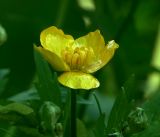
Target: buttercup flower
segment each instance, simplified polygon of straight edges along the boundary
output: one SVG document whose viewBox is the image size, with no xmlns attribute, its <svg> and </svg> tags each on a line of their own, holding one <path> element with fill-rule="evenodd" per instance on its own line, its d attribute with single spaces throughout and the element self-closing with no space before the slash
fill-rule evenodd
<svg viewBox="0 0 160 137">
<path fill-rule="evenodd" d="M 74 89 L 89 89 L 98 87 L 100 85 L 98 80 L 93 76 L 89 73 L 94 73 L 108 63 L 113 56 L 115 52 L 115 51 L 118 47 L 118 44 L 113 40 L 108 42 L 108 43 L 105 47 L 105 44 L 104 39 L 99 30 L 94 31 L 89 33 L 85 36 L 83 36 L 75 40 L 74 39 L 71 35 L 67 35 L 61 30 L 57 28 L 53 26 L 46 29 L 41 32 L 40 39 L 42 47 L 36 47 L 44 57 L 51 65 L 56 71 L 59 71 L 64 72 L 58 77 L 58 81 L 63 85 Z"/>
</svg>

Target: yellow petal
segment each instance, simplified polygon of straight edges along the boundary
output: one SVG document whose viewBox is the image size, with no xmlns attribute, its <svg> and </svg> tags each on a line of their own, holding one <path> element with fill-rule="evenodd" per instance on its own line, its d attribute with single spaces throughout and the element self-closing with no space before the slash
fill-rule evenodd
<svg viewBox="0 0 160 137">
<path fill-rule="evenodd" d="M 96 78 L 89 74 L 81 72 L 66 72 L 64 73 L 58 77 L 58 81 L 63 85 L 69 87 L 73 89 L 90 89 L 99 87 L 99 85 L 100 85 L 98 80 Z"/>
<path fill-rule="evenodd" d="M 95 72 L 100 69 L 108 63 L 112 58 L 115 52 L 115 51 L 119 46 L 113 39 L 112 41 L 108 41 L 110 42 L 104 47 L 106 48 L 104 48 L 100 51 L 100 55 L 95 62 L 92 63 L 94 64 L 91 64 L 85 67 L 85 72 L 90 73 L 91 73 Z"/>
<path fill-rule="evenodd" d="M 105 44 L 103 36 L 101 35 L 99 30 L 96 30 L 96 31 L 88 33 L 88 34 L 79 38 L 75 40 L 74 45 L 76 47 L 82 47 L 91 48 L 95 51 L 98 52 L 103 48 L 105 47 Z"/>
<path fill-rule="evenodd" d="M 105 44 L 103 36 L 101 35 L 99 30 L 96 30 L 96 31 L 88 33 L 87 35 L 79 38 L 75 40 L 74 45 L 76 47 L 84 47 L 88 49 L 87 54 L 87 55 L 84 66 L 82 71 L 84 72 L 88 72 L 88 70 L 86 70 L 92 68 L 93 64 L 94 66 L 96 62 L 97 63 L 100 57 L 101 51 L 105 48 Z"/>
<path fill-rule="evenodd" d="M 67 47 L 70 47 L 74 41 L 73 37 L 70 35 L 65 35 L 63 31 L 59 29 L 58 30 L 55 26 L 51 26 L 53 27 L 50 27 L 42 31 L 40 37 L 41 44 L 43 47 L 44 48 L 52 52 L 60 57 L 61 57 L 61 51 Z"/>
<path fill-rule="evenodd" d="M 35 49 L 39 51 L 43 56 L 51 65 L 56 71 L 68 71 L 71 69 L 69 67 L 62 59 L 52 52 L 50 52 L 50 51 L 45 49 L 41 47 L 36 47 L 35 45 Z"/>
<path fill-rule="evenodd" d="M 110 40 L 106 46 L 104 51 L 102 51 L 101 57 L 102 63 L 99 69 L 101 68 L 109 62 L 112 58 L 113 57 L 116 50 L 119 46 L 113 39 L 111 42 Z"/>
</svg>

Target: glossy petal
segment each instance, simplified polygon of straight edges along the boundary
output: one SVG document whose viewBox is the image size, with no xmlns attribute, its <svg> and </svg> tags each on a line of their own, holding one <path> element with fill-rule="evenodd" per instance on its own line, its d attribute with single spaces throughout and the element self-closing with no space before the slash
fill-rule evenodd
<svg viewBox="0 0 160 137">
<path fill-rule="evenodd" d="M 42 31 L 40 37 L 41 45 L 46 49 L 52 52 L 60 57 L 61 57 L 61 51 L 67 47 L 70 47 L 74 41 L 73 37 L 70 35 L 65 35 L 63 31 L 59 29 L 55 28 L 57 27 L 51 26 L 53 27 L 50 27 Z"/>
<path fill-rule="evenodd" d="M 104 48 L 105 44 L 103 36 L 101 35 L 99 30 L 96 30 L 96 31 L 88 33 L 88 34 L 79 38 L 75 40 L 74 45 L 76 47 L 81 47 L 92 48 L 94 51 L 99 52 L 100 50 L 100 49 Z"/>
<path fill-rule="evenodd" d="M 96 78 L 89 74 L 81 72 L 66 72 L 64 73 L 58 77 L 58 81 L 63 85 L 69 87 L 73 89 L 90 89 L 99 87 L 99 85 L 100 85 L 98 80 Z"/>
<path fill-rule="evenodd" d="M 68 71 L 71 69 L 69 67 L 60 57 L 53 53 L 48 50 L 45 49 L 41 47 L 36 47 L 35 45 L 35 49 L 39 51 L 43 56 L 51 65 L 56 71 Z"/>
<path fill-rule="evenodd" d="M 104 50 L 103 52 L 102 50 L 102 53 L 100 59 L 101 57 L 102 64 L 99 66 L 101 67 L 97 69 L 100 69 L 101 68 L 109 62 L 112 58 L 113 57 L 116 50 L 119 46 L 114 40 L 110 41 L 109 41 Z"/>
<path fill-rule="evenodd" d="M 100 55 L 94 63 L 93 61 L 93 64 L 88 65 L 90 66 L 86 66 L 85 71 L 85 72 L 90 73 L 96 72 L 96 71 L 100 69 L 104 66 L 110 61 L 114 54 L 116 49 L 120 46 L 116 43 L 115 42 L 113 39 L 112 41 L 108 41 L 110 42 L 104 47 L 106 48 L 104 48 L 100 51 Z"/>
<path fill-rule="evenodd" d="M 52 26 L 42 31 L 40 38 L 42 47 L 37 48 L 51 65 L 52 65 L 55 70 L 60 71 L 67 71 L 58 77 L 58 81 L 63 85 L 74 89 L 88 89 L 97 88 L 99 85 L 99 81 L 91 75 L 87 73 L 92 73 L 98 70 L 108 63 L 113 56 L 118 46 L 114 41 L 110 41 L 105 47 L 105 44 L 104 39 L 99 30 L 97 30 L 93 32 L 88 33 L 87 35 L 74 40 L 72 36 L 68 35 L 65 35 L 62 30 L 56 28 L 56 27 Z"/>
<path fill-rule="evenodd" d="M 79 38 L 75 40 L 74 45 L 76 47 L 83 47 L 87 48 L 88 52 L 87 53 L 87 57 L 85 62 L 84 69 L 81 71 L 86 72 L 90 72 L 86 69 L 91 69 L 94 64 L 96 64 L 99 60 L 101 52 L 105 47 L 105 44 L 103 36 L 101 35 L 99 30 L 95 30 L 97 31 L 91 32 L 85 36 Z"/>
</svg>

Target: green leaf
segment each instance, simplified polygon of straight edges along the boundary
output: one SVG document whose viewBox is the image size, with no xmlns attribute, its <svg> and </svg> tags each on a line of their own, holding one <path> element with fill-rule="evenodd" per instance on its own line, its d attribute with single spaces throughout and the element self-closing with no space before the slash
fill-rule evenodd
<svg viewBox="0 0 160 137">
<path fill-rule="evenodd" d="M 160 93 L 155 94 L 152 98 L 151 98 L 145 102 L 142 106 L 144 109 L 148 117 L 148 122 L 149 124 L 148 128 L 143 131 L 143 132 L 133 135 L 133 137 L 159 137 L 160 135 L 159 128 L 160 130 L 160 108 L 159 110 L 160 102 Z"/>
<path fill-rule="evenodd" d="M 149 123 L 154 123 L 152 122 L 159 121 L 160 123 L 160 108 L 159 110 L 160 104 L 160 93 L 155 94 L 151 99 L 150 99 L 145 102 L 142 106 L 144 109 L 148 117 Z"/>
<path fill-rule="evenodd" d="M 126 95 L 129 102 L 130 102 L 131 100 L 132 102 L 135 97 L 135 76 L 133 73 L 129 78 L 124 84 L 124 86 L 123 86 L 126 92 Z"/>
<path fill-rule="evenodd" d="M 17 103 L 12 103 L 5 106 L 1 106 L 0 104 L 0 112 L 1 114 L 5 114 L 11 112 L 16 112 L 22 115 L 28 115 L 34 112 L 33 109 L 23 104 Z"/>
<path fill-rule="evenodd" d="M 144 131 L 137 134 L 130 136 L 133 137 L 160 137 L 160 131 L 159 133 L 160 126 L 159 122 L 155 122 L 155 123 L 151 125 L 145 130 Z"/>
<path fill-rule="evenodd" d="M 22 102 L 32 100 L 40 100 L 40 98 L 38 94 L 37 89 L 34 87 L 33 87 L 29 89 L 21 92 L 15 95 L 8 98 L 8 100 L 18 102 Z"/>
<path fill-rule="evenodd" d="M 88 134 L 88 132 L 84 124 L 81 120 L 77 119 L 77 137 L 89 137 Z"/>
<path fill-rule="evenodd" d="M 35 61 L 38 75 L 39 81 L 37 85 L 36 85 L 38 89 L 39 97 L 40 95 L 41 100 L 46 101 L 51 101 L 55 103 L 56 105 L 61 106 L 61 93 L 59 88 L 58 85 L 57 81 L 57 77 L 56 73 L 53 74 L 48 64 L 37 50 L 35 48 L 34 53 Z"/>
<path fill-rule="evenodd" d="M 36 128 L 29 127 L 23 126 L 19 126 L 18 128 L 17 126 L 17 131 L 15 135 L 15 137 L 17 137 L 18 134 L 20 136 L 18 137 L 23 137 L 21 136 L 28 137 L 51 137 L 51 135 L 46 135 L 45 133 L 45 135 L 39 132 L 40 131 Z"/>
<path fill-rule="evenodd" d="M 96 124 L 95 128 L 93 129 L 95 136 L 96 137 L 105 137 L 106 136 L 105 133 L 105 128 L 106 130 L 105 123 L 105 114 L 104 114 L 100 115 L 100 116 L 97 121 Z"/>
<path fill-rule="evenodd" d="M 110 114 L 110 116 L 108 121 L 107 130 L 107 134 L 109 134 L 109 132 L 113 129 L 121 130 L 121 125 L 122 123 L 126 118 L 131 108 L 131 104 L 129 104 L 124 90 L 122 90 L 120 95 L 119 95 L 115 101 L 114 105 Z"/>
<path fill-rule="evenodd" d="M 123 124 L 127 119 L 127 117 L 130 112 L 133 108 L 133 104 L 132 102 L 134 98 L 133 89 L 132 91 L 134 84 L 135 78 L 133 74 L 125 83 L 120 93 L 117 97 L 114 104 L 111 112 L 109 118 L 107 128 L 107 134 L 109 134 L 112 130 L 116 130 L 121 131 L 122 127 L 123 129 Z"/>
<path fill-rule="evenodd" d="M 19 103 L 12 103 L 4 106 L 0 105 L 0 121 L 4 121 L 11 122 L 15 124 L 26 125 L 33 125 L 31 126 L 35 125 L 33 126 L 37 125 L 37 120 L 35 116 L 34 110 L 30 107 L 26 105 Z"/>
</svg>

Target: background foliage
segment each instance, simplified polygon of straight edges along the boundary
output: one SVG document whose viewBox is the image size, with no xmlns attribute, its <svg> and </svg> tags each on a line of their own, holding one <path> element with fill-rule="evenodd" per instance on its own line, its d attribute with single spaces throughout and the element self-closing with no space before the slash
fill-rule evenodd
<svg viewBox="0 0 160 137">
<path fill-rule="evenodd" d="M 0 0 L 0 28 L 0 41 L 0 115 L 2 111 L 11 119 L 19 124 L 23 124 L 20 120 L 24 118 L 33 122 L 27 122 L 29 128 L 34 127 L 38 124 L 36 110 L 38 110 L 42 100 L 48 100 L 52 101 L 52 95 L 49 90 L 56 90 L 57 99 L 55 103 L 61 106 L 60 102 L 58 99 L 60 95 L 58 91 L 60 91 L 59 87 L 56 82 L 56 74 L 52 73 L 46 62 L 38 61 L 41 57 L 35 56 L 35 60 L 40 63 L 35 64 L 33 50 L 33 42 L 40 46 L 39 35 L 42 30 L 47 27 L 53 25 L 63 29 L 65 33 L 73 35 L 76 38 L 96 29 L 100 29 L 106 41 L 114 39 L 120 46 L 111 62 L 105 67 L 96 73 L 96 77 L 100 80 L 101 84 L 100 88 L 97 91 L 102 94 L 97 95 L 101 105 L 102 110 L 106 113 L 107 119 L 114 100 L 117 95 L 121 96 L 123 98 L 121 88 L 123 86 L 129 102 L 134 99 L 135 101 L 134 105 L 143 107 L 146 111 L 150 125 L 147 130 L 132 136 L 142 136 L 159 137 L 160 135 L 158 131 L 159 127 L 159 104 L 160 97 L 158 92 L 160 91 L 160 85 L 154 85 L 158 81 L 154 79 L 160 79 L 160 66 L 158 62 L 160 51 L 158 52 L 160 33 L 159 23 L 160 19 L 160 4 L 159 0 L 44 0 Z M 6 137 L 12 136 L 21 136 L 21 132 L 16 132 L 15 127 L 5 123 L 7 117 L 0 116 L 1 119 L 4 119 L 0 123 L 0 133 Z M 32 108 L 28 107 L 24 113 L 18 112 L 19 109 L 8 109 L 4 112 L 3 106 L 14 101 L 19 102 L 24 102 Z M 94 111 L 97 116 L 98 111 L 97 109 L 91 110 L 87 106 L 87 114 L 79 117 L 92 123 L 98 117 L 90 115 Z M 114 113 L 122 113 L 116 110 L 124 104 L 127 99 L 122 99 L 118 104 Z M 89 101 L 81 99 L 82 104 L 86 104 L 90 103 Z M 80 112 L 84 112 L 84 106 L 79 107 Z M 47 95 L 42 92 L 47 86 Z M 91 116 L 94 120 L 90 121 L 87 117 Z M 122 114 L 122 119 L 128 114 L 126 111 L 127 114 Z M 97 136 L 99 137 L 99 131 L 95 131 Z M 2 31 L 3 28 L 6 32 L 7 36 Z M 128 79 L 128 84 L 124 86 L 124 84 Z M 125 106 L 124 109 L 130 108 L 130 106 Z M 33 132 L 37 135 L 40 136 L 38 132 Z M 67 89 L 61 89 L 65 93 Z M 108 120 L 113 122 L 110 126 L 114 125 L 114 121 Z M 102 115 L 99 120 L 103 121 Z M 45 73 L 41 70 L 46 70 L 46 73 Z M 152 77 L 153 73 L 156 78 Z M 38 95 L 37 94 L 37 89 L 39 90 Z M 17 120 L 17 112 L 19 116 Z M 44 65 L 44 68 L 39 67 Z M 23 128 L 23 131 L 28 129 Z M 39 78 L 36 77 L 38 73 Z M 17 105 L 21 108 L 23 106 Z M 101 122 L 100 125 L 104 127 Z"/>
</svg>

